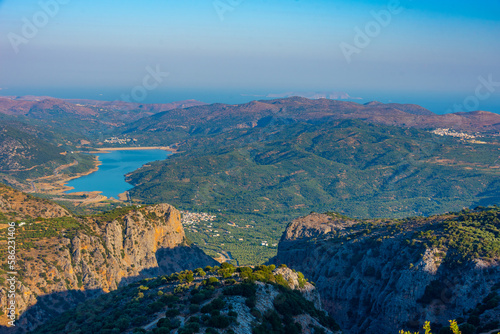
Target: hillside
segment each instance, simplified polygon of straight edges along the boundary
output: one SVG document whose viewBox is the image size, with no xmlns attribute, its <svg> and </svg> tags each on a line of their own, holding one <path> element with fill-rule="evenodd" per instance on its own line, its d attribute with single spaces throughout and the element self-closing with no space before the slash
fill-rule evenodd
<svg viewBox="0 0 500 334">
<path fill-rule="evenodd" d="M 217 133 L 238 128 L 251 128 L 272 123 L 306 122 L 310 123 L 329 122 L 347 119 L 357 119 L 378 124 L 426 129 L 431 128 L 451 128 L 458 131 L 478 132 L 498 134 L 500 130 L 500 115 L 483 111 L 479 112 L 438 115 L 418 105 L 374 102 L 363 104 L 352 102 L 324 99 L 313 100 L 300 97 L 292 97 L 282 99 L 255 101 L 238 105 L 216 104 L 197 106 L 185 109 L 176 109 L 158 113 L 153 116 L 144 118 L 125 127 L 125 133 L 141 134 L 151 140 L 171 140 L 189 135 Z M 155 133 L 155 137 L 148 137 L 150 133 Z"/>
<path fill-rule="evenodd" d="M 25 119 L 34 120 L 40 123 L 52 125 L 56 125 L 62 128 L 71 129 L 77 133 L 89 136 L 89 139 L 98 139 L 99 133 L 110 133 L 113 129 L 138 120 L 145 117 L 151 116 L 159 112 L 178 108 L 180 109 L 193 106 L 203 105 L 204 103 L 193 100 L 182 101 L 164 104 L 148 104 L 132 103 L 121 101 L 108 102 L 106 101 L 80 100 L 66 100 L 47 97 L 41 97 L 31 96 L 19 97 L 15 96 L 9 97 L 5 96 L 0 98 L 0 114 L 8 115 L 20 119 Z"/>
<path fill-rule="evenodd" d="M 296 220 L 289 224 L 280 242 L 276 263 L 285 263 L 290 267 L 301 271 L 316 283 L 326 310 L 335 318 L 346 333 L 397 333 L 401 328 L 419 330 L 424 321 L 430 321 L 434 332 L 439 332 L 440 327 L 448 325 L 448 319 L 456 319 L 466 333 L 485 333 L 499 328 L 500 310 L 500 209 L 495 208 L 480 208 L 425 218 L 362 220 L 353 219 L 335 213 L 323 214 L 312 214 Z"/>
<path fill-rule="evenodd" d="M 274 123 L 249 129 L 238 129 L 187 140 L 179 144 L 180 153 L 127 175 L 127 180 L 136 186 L 130 191 L 132 198 L 149 203 L 168 201 L 177 207 L 187 210 L 215 212 L 224 219 L 218 228 L 234 222 L 241 226 L 252 225 L 255 229 L 238 231 L 240 238 L 257 241 L 254 249 L 261 250 L 260 241 L 278 240 L 287 221 L 313 211 L 320 212 L 332 209 L 347 215 L 362 218 L 428 215 L 480 205 L 492 205 L 500 202 L 499 164 L 499 146 L 495 144 L 477 144 L 446 136 L 439 136 L 420 130 L 369 124 L 358 120 L 346 120 L 337 122 L 316 124 L 297 123 L 287 124 Z M 215 240 L 202 233 L 193 233 L 188 236 L 204 248 L 206 243 L 216 252 L 220 242 L 240 261 L 244 260 L 248 251 L 231 239 Z M 266 256 L 273 256 L 273 249 L 267 248 Z"/>
<path fill-rule="evenodd" d="M 149 277 L 171 273 L 190 268 L 215 264 L 216 262 L 197 248 L 189 246 L 180 221 L 180 213 L 170 205 L 164 204 L 141 207 L 126 207 L 103 214 L 92 216 L 75 216 L 63 208 L 52 202 L 34 198 L 2 185 L 0 189 L 0 249 L 3 259 L 7 254 L 8 222 L 16 222 L 15 240 L 16 248 L 17 293 L 16 297 L 17 309 L 21 317 L 18 322 L 20 327 L 31 330 L 41 322 L 49 319 L 84 300 L 118 288 L 129 283 Z M 6 284 L 0 286 L 0 304 L 7 305 Z M 5 284 L 6 272 L 10 269 L 4 261 L 0 274 L 0 281 Z M 0 325 L 6 325 L 6 317 L 2 317 Z"/>
<path fill-rule="evenodd" d="M 23 123 L 8 121 L 0 125 L 0 181 L 11 185 L 21 189 L 29 189 L 29 184 L 28 179 L 32 179 L 52 175 L 56 172 L 57 168 L 66 165 L 71 166 L 62 172 L 72 175 L 90 170 L 95 165 L 92 157 L 88 155 L 70 153 L 72 149 L 71 145 L 67 145 L 69 137 L 65 140 L 61 138 L 61 134 L 53 135 L 50 130 L 43 129 Z"/>
<path fill-rule="evenodd" d="M 126 103 L 79 100 L 61 100 L 44 97 L 5 98 L 3 110 L 11 116 L 0 114 L 0 119 L 10 119 L 8 143 L 3 146 L 5 170 L 0 176 L 0 180 L 22 190 L 53 192 L 63 189 L 61 181 L 91 169 L 95 164 L 88 155 L 59 153 L 85 151 L 108 144 L 118 146 L 171 145 L 179 152 L 163 162 L 152 164 L 128 175 L 128 180 L 136 186 L 130 193 L 137 204 L 167 202 L 187 211 L 217 214 L 218 218 L 213 228 L 187 230 L 189 238 L 213 256 L 220 254 L 241 264 L 261 263 L 275 255 L 277 243 L 287 221 L 310 212 L 334 209 L 340 213 L 359 218 L 387 217 L 398 218 L 414 215 L 428 215 L 480 205 L 498 204 L 500 200 L 499 166 L 498 115 L 480 111 L 468 113 L 437 115 L 417 105 L 373 102 L 362 104 L 324 99 L 314 100 L 297 97 L 252 102 L 239 105 L 214 104 L 204 105 L 195 101 L 183 101 L 166 105 L 142 105 Z M 65 177 L 51 177 L 47 182 L 33 183 L 27 180 L 59 173 L 61 167 Z M 430 133 L 435 127 L 454 128 L 448 131 L 443 129 Z M 118 136 L 117 141 L 109 140 L 110 136 Z M 223 234 L 216 232 L 224 228 Z"/>
<path fill-rule="evenodd" d="M 194 333 L 235 333 L 248 334 L 281 333 L 285 334 L 306 333 L 336 333 L 339 329 L 338 325 L 322 310 L 317 292 L 313 286 L 302 278 L 301 274 L 286 268 L 275 269 L 274 266 L 260 266 L 254 269 L 247 267 L 236 268 L 226 264 L 222 268 L 216 267 L 199 268 L 194 271 L 186 271 L 134 283 L 81 305 L 33 332 L 38 334 L 49 333 L 144 333 L 169 333 L 173 332 L 181 334 Z"/>
</svg>

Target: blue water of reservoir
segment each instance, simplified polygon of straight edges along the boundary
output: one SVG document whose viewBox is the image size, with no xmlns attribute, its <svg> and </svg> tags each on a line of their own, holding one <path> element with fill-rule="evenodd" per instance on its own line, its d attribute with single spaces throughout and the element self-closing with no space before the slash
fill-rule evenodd
<svg viewBox="0 0 500 334">
<path fill-rule="evenodd" d="M 125 150 L 121 151 L 112 151 L 109 153 L 96 154 L 101 162 L 98 171 L 88 175 L 69 181 L 66 185 L 75 188 L 66 193 L 99 191 L 108 198 L 112 197 L 117 199 L 119 194 L 131 189 L 133 186 L 125 181 L 125 174 L 129 173 L 141 167 L 145 164 L 155 161 L 166 159 L 171 153 L 163 150 Z"/>
</svg>

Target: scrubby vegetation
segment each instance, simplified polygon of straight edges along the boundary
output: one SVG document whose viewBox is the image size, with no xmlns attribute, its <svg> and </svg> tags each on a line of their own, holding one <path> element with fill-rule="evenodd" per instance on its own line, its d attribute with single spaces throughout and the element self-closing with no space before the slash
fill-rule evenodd
<svg viewBox="0 0 500 334">
<path fill-rule="evenodd" d="M 270 124 L 266 126 L 228 131 L 209 136 L 200 134 L 182 143 L 182 153 L 171 156 L 165 161 L 154 163 L 131 174 L 128 180 L 138 186 L 131 190 L 131 196 L 149 203 L 167 201 L 179 208 L 190 211 L 216 212 L 222 222 L 216 227 L 225 226 L 227 222 L 238 222 L 239 226 L 252 225 L 252 229 L 230 231 L 238 234 L 238 238 L 214 238 L 201 231 L 188 236 L 204 249 L 216 252 L 223 249 L 230 252 L 241 263 L 261 263 L 275 254 L 276 248 L 262 247 L 259 240 L 278 240 L 286 224 L 292 219 L 312 212 L 324 212 L 333 208 L 344 215 L 360 218 L 399 218 L 418 215 L 430 215 L 470 207 L 476 203 L 495 204 L 499 202 L 498 170 L 491 168 L 498 156 L 495 145 L 474 145 L 449 137 L 440 137 L 418 130 L 366 124 L 360 121 L 347 120 L 323 124 Z M 239 237 L 245 239 L 245 243 L 238 242 Z"/>
<path fill-rule="evenodd" d="M 0 124 L 0 176 L 4 173 L 10 177 L 13 177 L 23 183 L 28 179 L 52 175 L 57 167 L 71 164 L 77 161 L 78 163 L 63 172 L 72 175 L 86 171 L 92 168 L 94 164 L 92 156 L 83 154 L 72 154 L 67 152 L 73 150 L 72 148 L 58 143 L 67 143 L 60 136 L 41 128 L 20 124 L 6 125 Z M 4 178 L 5 181 L 10 178 Z"/>
<path fill-rule="evenodd" d="M 425 240 L 428 247 L 433 247 L 441 249 L 447 253 L 446 260 L 449 265 L 459 264 L 463 262 L 481 258 L 486 260 L 500 257 L 500 209 L 497 207 L 478 207 L 473 210 L 464 210 L 455 214 L 449 219 L 444 219 L 436 224 L 430 225 L 416 234 L 416 238 L 420 238 Z"/>
<path fill-rule="evenodd" d="M 171 333 L 174 329 L 179 333 L 196 333 L 203 329 L 207 333 L 233 333 L 233 327 L 238 325 L 239 315 L 245 306 L 254 319 L 251 325 L 254 333 L 296 333 L 300 326 L 292 317 L 302 314 L 308 314 L 324 327 L 337 330 L 338 326 L 332 318 L 304 298 L 300 292 L 291 290 L 286 281 L 278 285 L 279 277 L 273 273 L 275 266 L 243 267 L 236 268 L 227 262 L 218 267 L 199 268 L 194 271 L 185 271 L 152 279 L 143 280 L 84 303 L 72 310 L 38 328 L 34 333 L 119 333 L 133 329 L 133 333 Z M 274 300 L 274 308 L 263 314 L 256 308 L 258 285 L 264 283 L 277 290 L 279 294 Z M 239 304 L 234 300 L 238 297 L 244 298 L 244 304 Z"/>
</svg>

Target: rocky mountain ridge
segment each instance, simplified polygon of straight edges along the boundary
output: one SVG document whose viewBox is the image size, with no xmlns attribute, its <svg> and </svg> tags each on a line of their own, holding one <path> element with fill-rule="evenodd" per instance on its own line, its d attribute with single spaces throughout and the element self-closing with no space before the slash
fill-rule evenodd
<svg viewBox="0 0 500 334">
<path fill-rule="evenodd" d="M 179 108 L 184 108 L 206 104 L 195 100 L 189 100 L 158 104 L 145 104 L 120 101 L 104 101 L 80 99 L 61 99 L 45 96 L 0 96 L 0 113 L 16 116 L 23 116 L 42 117 L 34 111 L 39 110 L 50 110 L 59 109 L 67 113 L 83 116 L 97 116 L 99 112 L 106 111 L 112 111 L 126 113 L 134 110 L 137 115 L 136 118 L 151 115 L 158 112 Z"/>
<path fill-rule="evenodd" d="M 280 242 L 276 263 L 285 263 L 290 267 L 301 271 L 316 283 L 325 308 L 335 318 L 346 333 L 397 333 L 401 328 L 419 330 L 424 321 L 430 321 L 434 332 L 438 332 L 440 327 L 447 325 L 449 319 L 459 319 L 459 323 L 475 327 L 473 333 L 482 333 L 499 328 L 500 310 L 500 209 L 482 209 L 425 218 L 419 217 L 402 220 L 356 220 L 336 214 L 313 214 L 296 220 L 289 224 Z"/>
<path fill-rule="evenodd" d="M 340 333 L 339 328 L 334 319 L 328 316 L 321 306 L 319 294 L 313 285 L 305 280 L 302 274 L 282 266 L 278 268 L 272 266 L 236 267 L 224 262 L 221 266 L 200 268 L 140 281 L 85 303 L 37 329 L 38 334 L 61 332 L 69 333 L 79 330 L 84 333 L 146 333 L 228 333 L 248 334 L 281 333 L 285 334 L 314 333 Z"/>
<path fill-rule="evenodd" d="M 145 278 L 166 274 L 189 268 L 217 263 L 201 251 L 188 245 L 180 220 L 180 212 L 168 204 L 140 207 L 126 207 L 99 216 L 76 217 L 55 204 L 48 204 L 42 200 L 23 198 L 27 208 L 22 214 L 17 214 L 18 206 L 11 200 L 26 196 L 10 188 L 2 187 L 1 244 L 2 254 L 6 254 L 7 222 L 17 222 L 16 235 L 16 269 L 19 274 L 16 289 L 17 293 L 16 300 L 19 317 L 19 327 L 28 330 L 86 299 L 107 292 L 115 290 L 120 286 Z M 6 286 L 2 285 L 0 292 L 0 304 L 6 307 L 7 299 Z M 7 268 L 5 263 L 1 272 L 4 283 Z"/>
<path fill-rule="evenodd" d="M 438 115 L 420 106 L 412 104 L 407 104 L 371 102 L 364 104 L 354 102 L 325 99 L 309 99 L 302 97 L 290 97 L 272 100 L 262 100 L 236 105 L 218 103 L 193 107 L 185 109 L 175 109 L 158 113 L 150 117 L 146 117 L 126 126 L 127 132 L 168 132 L 182 129 L 192 134 L 208 132 L 213 133 L 238 128 L 252 128 L 258 126 L 264 126 L 270 122 L 277 123 L 303 122 L 320 123 L 346 119 L 358 119 L 372 123 L 412 128 L 451 128 L 458 131 L 496 133 L 500 132 L 500 114 L 483 111 L 466 112 Z"/>
</svg>

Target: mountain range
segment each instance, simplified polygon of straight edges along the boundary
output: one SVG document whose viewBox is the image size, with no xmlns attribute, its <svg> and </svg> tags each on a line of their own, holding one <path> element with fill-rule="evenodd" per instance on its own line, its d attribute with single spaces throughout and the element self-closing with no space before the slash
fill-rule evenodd
<svg viewBox="0 0 500 334">
<path fill-rule="evenodd" d="M 379 124 L 426 129 L 431 128 L 451 128 L 458 131 L 467 131 L 497 134 L 500 129 L 500 114 L 483 111 L 438 115 L 418 105 L 372 102 L 361 104 L 353 102 L 324 99 L 313 100 L 300 97 L 291 97 L 283 99 L 255 101 L 238 105 L 216 104 L 198 106 L 186 109 L 175 109 L 159 113 L 148 118 L 144 118 L 128 126 L 129 131 L 150 131 L 184 129 L 194 134 L 201 131 L 210 132 L 216 132 L 224 129 L 241 128 L 249 128 L 272 121 L 277 122 L 285 122 L 300 121 L 314 123 L 345 119 L 356 119 Z"/>
<path fill-rule="evenodd" d="M 242 264 L 260 263 L 275 255 L 276 247 L 260 247 L 262 242 L 272 240 L 271 245 L 278 241 L 287 221 L 313 211 L 320 212 L 332 210 L 357 218 L 391 217 L 398 218 L 415 215 L 431 215 L 479 205 L 493 205 L 500 201 L 498 133 L 500 124 L 500 115 L 483 111 L 438 115 L 417 105 L 372 102 L 363 104 L 353 102 L 296 97 L 256 101 L 239 105 L 219 104 L 207 105 L 197 101 L 180 102 L 169 105 L 140 105 L 121 102 L 108 102 L 77 100 L 70 101 L 42 97 L 4 98 L 3 113 L 0 117 L 9 129 L 2 138 L 4 155 L 1 180 L 18 189 L 36 191 L 29 180 L 54 175 L 59 165 L 70 166 L 62 172 L 69 176 L 88 172 L 94 168 L 94 161 L 85 153 L 103 145 L 121 147 L 125 144 L 104 142 L 105 138 L 116 137 L 126 139 L 131 146 L 172 146 L 178 152 L 162 162 L 152 163 L 126 176 L 127 180 L 135 186 L 129 193 L 133 201 L 152 204 L 168 202 L 184 210 L 217 212 L 222 226 L 238 221 L 243 226 L 254 226 L 252 230 L 238 230 L 238 238 L 219 242 L 204 234 L 187 232 L 198 245 L 213 254 L 227 251 Z M 253 240 L 250 245 L 238 243 L 236 239 Z"/>
</svg>

